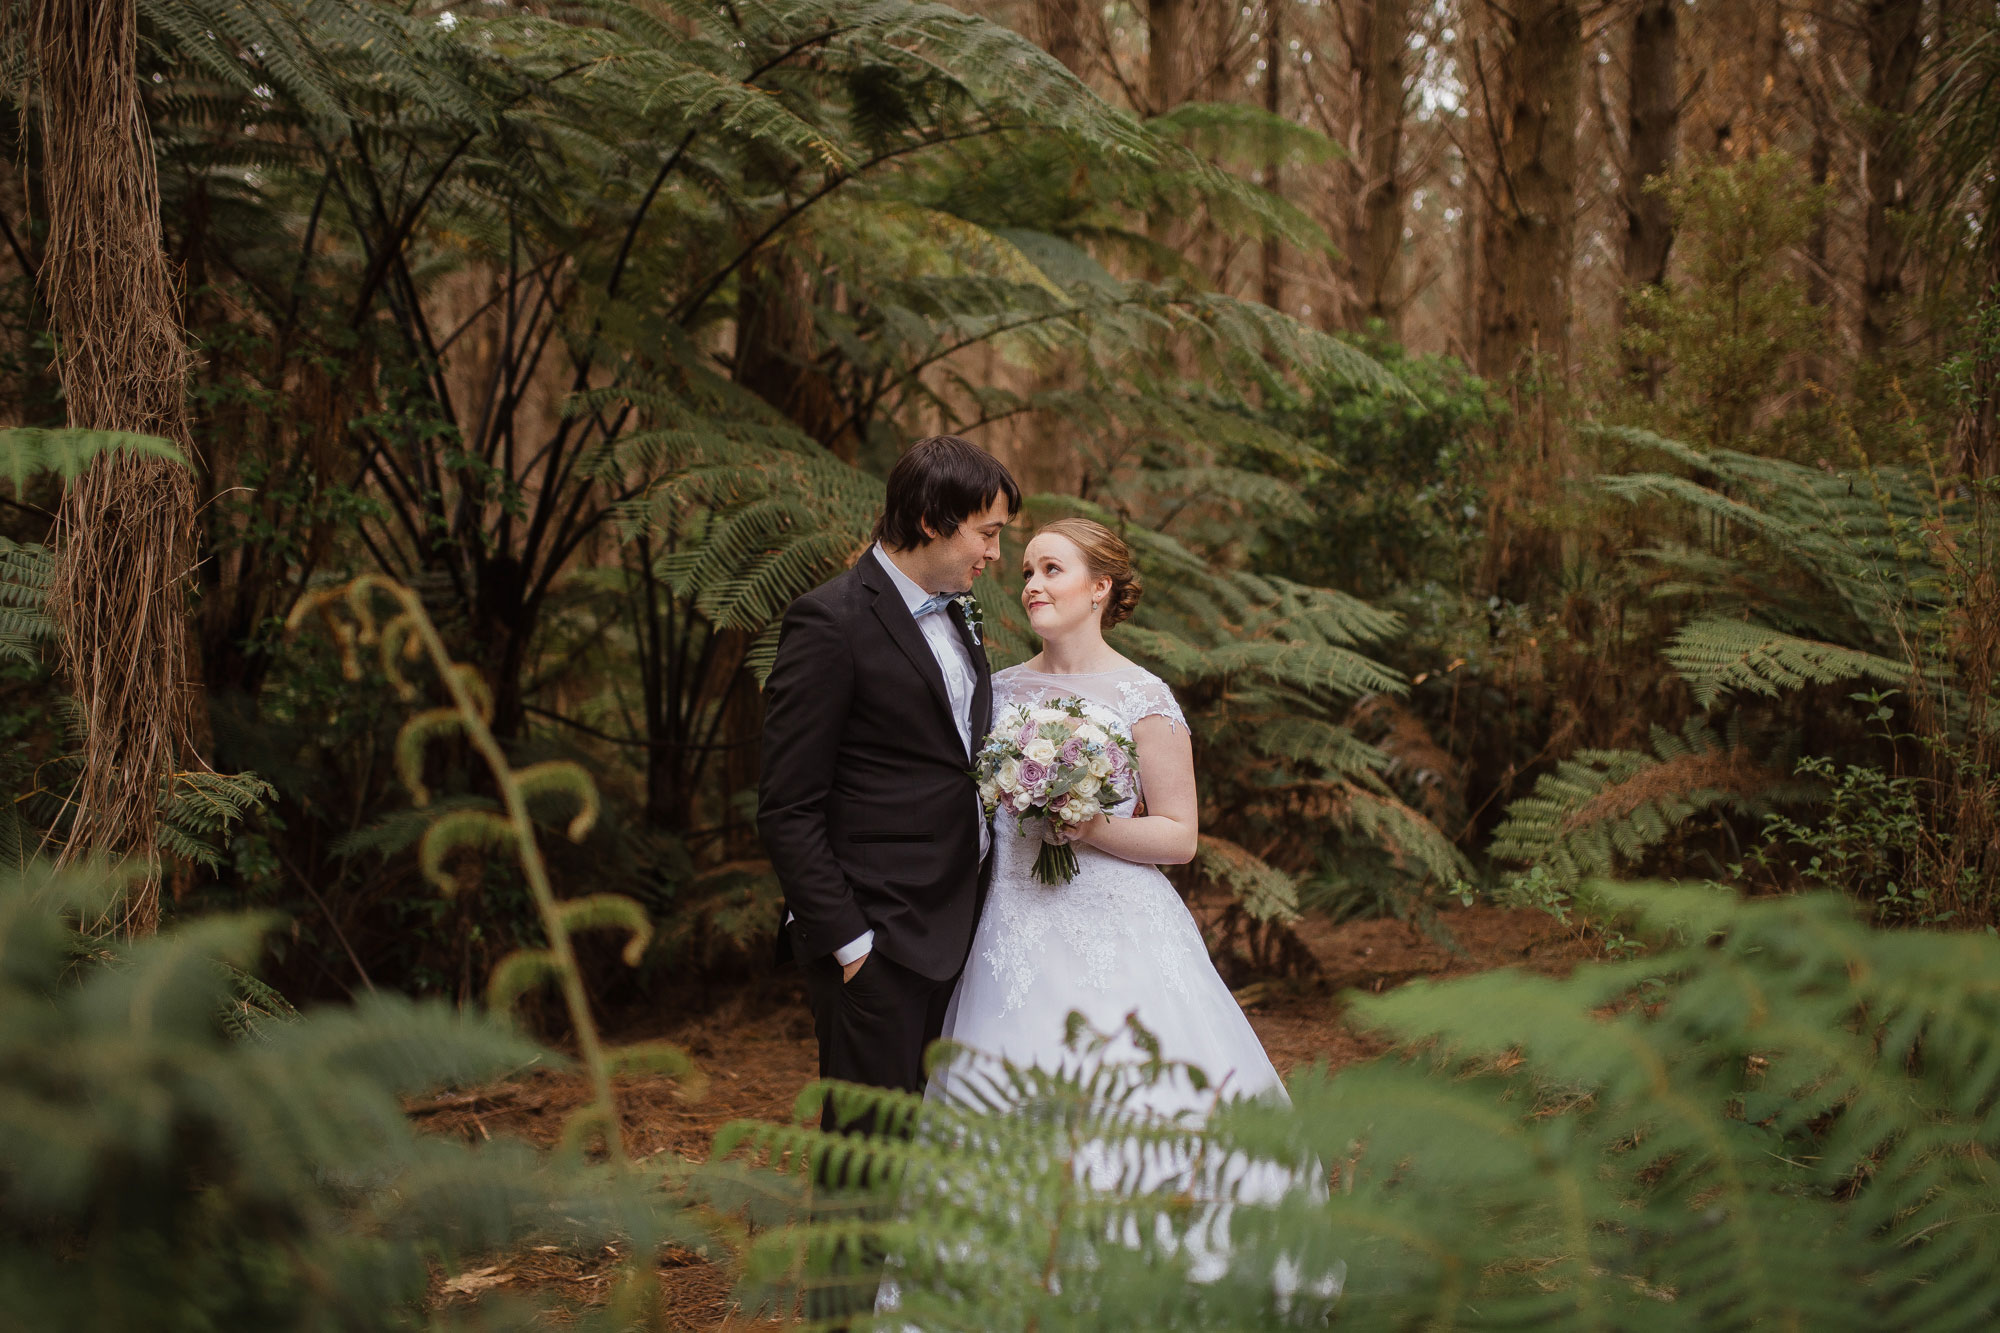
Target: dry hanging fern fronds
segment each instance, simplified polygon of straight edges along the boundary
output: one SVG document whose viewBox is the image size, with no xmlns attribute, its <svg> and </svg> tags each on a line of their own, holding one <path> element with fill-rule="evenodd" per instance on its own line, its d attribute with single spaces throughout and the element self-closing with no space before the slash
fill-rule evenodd
<svg viewBox="0 0 2000 1333">
<path fill-rule="evenodd" d="M 57 360 L 71 427 L 134 432 L 162 438 L 192 454 L 184 388 L 188 359 L 173 282 L 161 244 L 157 172 L 136 83 L 137 20 L 133 0 L 33 0 L 29 18 L 50 225 L 41 282 L 59 339 Z M 183 607 L 195 549 L 193 482 L 185 466 L 156 457 L 123 452 L 105 455 L 68 489 L 58 516 L 51 600 L 63 663 L 83 713 L 86 736 L 72 832 L 63 860 L 107 852 L 140 859 L 148 872 L 102 924 L 132 935 L 151 932 L 158 918 L 159 794 L 188 744 L 191 666 Z"/>
</svg>

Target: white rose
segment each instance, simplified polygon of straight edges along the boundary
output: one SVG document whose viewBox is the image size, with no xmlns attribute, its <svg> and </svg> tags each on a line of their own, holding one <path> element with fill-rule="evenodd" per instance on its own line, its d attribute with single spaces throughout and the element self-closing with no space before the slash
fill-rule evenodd
<svg viewBox="0 0 2000 1333">
<path fill-rule="evenodd" d="M 1020 785 L 1020 764 L 1016 759 L 1008 758 L 1000 764 L 995 775 L 995 781 L 1000 789 L 1010 793 L 1018 790 Z"/>
<path fill-rule="evenodd" d="M 1074 794 L 1086 801 L 1094 799 L 1100 790 L 1100 784 L 1097 778 L 1087 776 L 1077 782 L 1072 789 Z"/>
<path fill-rule="evenodd" d="M 1037 737 L 1029 742 L 1023 749 L 1023 756 L 1027 759 L 1045 765 L 1052 764 L 1056 757 L 1057 749 L 1054 742 L 1044 737 Z"/>
<path fill-rule="evenodd" d="M 1076 730 L 1075 734 L 1078 739 L 1089 745 L 1097 745 L 1105 743 L 1108 738 L 1103 730 L 1094 724 L 1086 723 Z"/>
<path fill-rule="evenodd" d="M 1061 710 L 1048 707 L 1038 707 L 1028 712 L 1028 719 L 1038 725 L 1062 722 L 1068 719 L 1069 715 Z"/>
<path fill-rule="evenodd" d="M 1100 779 L 1109 778 L 1112 768 L 1109 758 L 1102 753 L 1091 757 L 1087 765 L 1087 771 L 1093 778 Z"/>
</svg>

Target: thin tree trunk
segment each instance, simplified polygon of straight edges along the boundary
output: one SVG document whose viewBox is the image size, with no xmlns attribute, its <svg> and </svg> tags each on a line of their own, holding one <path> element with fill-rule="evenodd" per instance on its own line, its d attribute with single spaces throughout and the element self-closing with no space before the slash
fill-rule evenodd
<svg viewBox="0 0 2000 1333">
<path fill-rule="evenodd" d="M 1360 222 L 1349 242 L 1356 312 L 1362 320 L 1382 320 L 1392 338 L 1400 337 L 1402 302 L 1399 273 L 1403 242 L 1405 184 L 1401 162 L 1407 110 L 1404 63 L 1410 33 L 1409 0 L 1374 0 L 1369 16 L 1362 84 L 1362 168 L 1365 174 Z"/>
<path fill-rule="evenodd" d="M 1833 287 L 1829 279 L 1830 208 L 1822 207 L 1817 210 L 1813 227 L 1806 241 L 1806 296 L 1809 303 L 1821 312 L 1822 327 L 1833 329 L 1835 314 L 1832 308 Z M 1826 187 L 1832 167 L 1832 144 L 1825 125 L 1816 118 L 1813 138 L 1808 155 L 1808 177 L 1816 190 Z M 1803 372 L 1811 382 L 1826 384 L 1828 367 L 1823 353 L 1817 349 L 1804 359 Z"/>
<path fill-rule="evenodd" d="M 1074 74 L 1082 76 L 1084 68 L 1084 53 L 1081 18 L 1081 0 L 1036 0 L 1036 39 L 1043 48 Z"/>
<path fill-rule="evenodd" d="M 1264 55 L 1264 104 L 1266 112 L 1274 117 L 1282 113 L 1282 5 L 1286 0 L 1268 0 L 1265 10 Z M 1260 293 L 1264 304 L 1275 309 L 1281 308 L 1283 292 L 1280 271 L 1280 242 L 1276 236 L 1267 236 L 1262 243 Z M 1265 188 L 1275 194 L 1281 191 L 1279 148 L 1274 136 L 1265 173 Z"/>
<path fill-rule="evenodd" d="M 1147 10 L 1147 74 L 1145 115 L 1159 116 L 1179 105 L 1185 97 L 1185 71 L 1187 67 L 1188 10 L 1191 0 L 1151 0 Z M 1173 248 L 1172 218 L 1163 210 L 1156 210 L 1147 220 L 1148 239 L 1163 255 Z M 1149 277 L 1160 277 L 1158 264 L 1148 264 Z"/>
<path fill-rule="evenodd" d="M 2000 354 L 1990 340 L 1979 340 L 1972 352 L 1970 364 L 1970 393 L 1956 433 L 1955 445 L 1959 472 L 1981 479 L 2000 475 Z M 1986 301 L 2000 299 L 2000 247 L 1988 246 L 1981 290 Z"/>
<path fill-rule="evenodd" d="M 1910 152 L 1903 130 L 1912 102 L 1921 43 L 1922 0 L 1869 0 L 1865 20 L 1869 66 L 1868 117 L 1864 127 L 1866 192 L 1864 279 L 1861 336 L 1863 356 L 1875 357 L 1893 340 L 1902 302 L 1905 247 L 1899 220 L 1891 215 L 1903 203 L 1911 167 Z"/>
<path fill-rule="evenodd" d="M 1556 376 L 1566 376 L 1568 368 L 1569 277 L 1573 246 L 1576 165 L 1575 128 L 1578 118 L 1582 51 L 1580 14 L 1575 0 L 1520 0 L 1511 14 L 1493 7 L 1513 38 L 1501 58 L 1500 87 L 1490 90 L 1490 104 L 1484 107 L 1497 148 L 1492 206 L 1485 217 L 1484 266 L 1477 361 L 1480 373 L 1497 379 L 1513 375 L 1530 356 L 1551 358 Z"/>
<path fill-rule="evenodd" d="M 184 390 L 188 359 L 172 276 L 161 247 L 157 173 L 136 78 L 137 22 L 133 0 L 34 0 L 31 37 L 40 90 L 49 228 L 42 280 L 59 342 L 57 361 L 72 427 L 128 431 L 163 437 L 192 454 Z M 55 529 L 56 570 L 52 598 L 62 660 L 82 712 L 85 736 L 71 832 L 61 859 L 123 854 L 141 862 L 147 873 L 111 922 L 129 933 L 150 933 L 158 919 L 158 827 L 161 795 L 186 750 L 197 676 L 191 668 L 185 600 L 195 552 L 194 486 L 187 468 L 166 461 L 107 455 L 67 490 Z"/>
<path fill-rule="evenodd" d="M 1184 100 L 1188 11 L 1190 0 L 1151 0 L 1147 13 L 1148 52 L 1147 59 L 1147 115 L 1159 115 L 1173 109 Z"/>
<path fill-rule="evenodd" d="M 1647 180 L 1668 174 L 1674 168 L 1678 123 L 1678 11 L 1682 0 L 1647 0 L 1636 13 L 1632 26 L 1628 104 L 1628 154 L 1621 191 L 1627 226 L 1623 259 L 1624 283 L 1629 290 L 1659 286 L 1664 280 L 1674 236 L 1671 212 L 1661 192 L 1644 188 Z M 1658 368 L 1628 357 L 1627 377 L 1643 385 L 1648 398 L 1657 393 Z"/>
</svg>

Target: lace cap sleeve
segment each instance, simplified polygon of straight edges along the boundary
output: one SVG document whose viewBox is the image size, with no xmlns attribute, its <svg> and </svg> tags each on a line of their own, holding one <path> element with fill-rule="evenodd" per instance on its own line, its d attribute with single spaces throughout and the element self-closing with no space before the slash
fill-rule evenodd
<svg viewBox="0 0 2000 1333">
<path fill-rule="evenodd" d="M 1142 719 L 1149 716 L 1163 716 L 1173 726 L 1183 731 L 1189 730 L 1184 714 L 1166 683 L 1150 673 L 1142 672 L 1131 679 L 1118 681 L 1118 688 L 1121 698 L 1121 713 L 1128 728 L 1134 726 Z"/>
</svg>

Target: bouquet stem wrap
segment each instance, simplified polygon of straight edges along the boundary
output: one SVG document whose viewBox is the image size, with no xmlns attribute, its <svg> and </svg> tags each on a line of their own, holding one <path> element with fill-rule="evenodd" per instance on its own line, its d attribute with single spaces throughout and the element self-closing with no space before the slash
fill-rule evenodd
<svg viewBox="0 0 2000 1333">
<path fill-rule="evenodd" d="M 1041 883 L 1052 886 L 1066 884 L 1073 880 L 1078 873 L 1079 865 L 1073 846 L 1066 844 L 1053 844 L 1045 841 L 1039 850 L 1033 869 L 1034 877 Z"/>
</svg>

